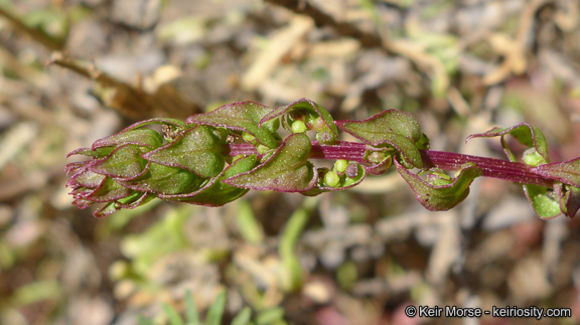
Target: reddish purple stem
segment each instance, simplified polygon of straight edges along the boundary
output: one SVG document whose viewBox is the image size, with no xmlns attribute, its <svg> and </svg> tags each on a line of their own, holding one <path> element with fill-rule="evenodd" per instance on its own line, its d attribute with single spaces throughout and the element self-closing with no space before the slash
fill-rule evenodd
<svg viewBox="0 0 580 325">
<path fill-rule="evenodd" d="M 483 176 L 507 180 L 518 183 L 539 185 L 548 187 L 552 187 L 554 180 L 545 177 L 536 172 L 534 168 L 518 162 L 512 162 L 499 159 L 482 157 L 449 152 L 425 150 L 421 151 L 423 160 L 425 167 L 437 167 L 446 170 L 456 170 L 460 169 L 462 165 L 470 162 L 481 168 Z M 369 149 L 364 143 L 345 142 L 341 141 L 333 145 L 324 145 L 317 142 L 313 142 L 310 157 L 317 159 L 343 159 L 361 163 L 366 162 L 364 158 L 365 152 Z M 257 152 L 254 146 L 250 144 L 245 143 L 241 144 L 230 144 L 230 156 L 256 154 Z"/>
</svg>

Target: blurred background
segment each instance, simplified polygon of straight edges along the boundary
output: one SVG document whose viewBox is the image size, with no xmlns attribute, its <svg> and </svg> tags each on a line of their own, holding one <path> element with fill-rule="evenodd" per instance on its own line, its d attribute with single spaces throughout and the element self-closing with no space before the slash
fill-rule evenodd
<svg viewBox="0 0 580 325">
<path fill-rule="evenodd" d="M 319 103 L 339 119 L 362 119 L 390 107 L 410 112 L 419 120 L 434 149 L 504 158 L 498 139 L 476 139 L 464 145 L 465 136 L 526 121 L 546 132 L 553 162 L 580 156 L 580 40 L 579 1 L 570 0 L 466 0 L 462 1 L 394 0 L 38 0 L 16 1 L 0 0 L 0 324 L 138 324 L 139 316 L 156 324 L 169 324 L 162 305 L 183 313 L 186 293 L 190 291 L 201 317 L 222 291 L 226 299 L 223 323 L 228 323 L 244 309 L 256 324 L 395 324 L 444 323 L 443 319 L 406 318 L 403 309 L 408 305 L 481 307 L 510 306 L 572 307 L 573 318 L 543 320 L 539 323 L 574 324 L 580 322 L 580 222 L 560 217 L 545 221 L 535 216 L 519 186 L 495 179 L 477 179 L 466 201 L 448 212 L 429 212 L 419 205 L 403 180 L 395 172 L 368 179 L 355 189 L 306 199 L 300 195 L 252 192 L 241 199 L 218 209 L 155 201 L 135 210 L 122 211 L 104 219 L 95 219 L 90 212 L 72 207 L 64 175 L 65 153 L 116 132 L 136 120 L 157 116 L 183 118 L 229 102 L 252 99 L 268 105 L 282 105 L 306 96 Z M 478 320 L 454 319 L 457 324 L 518 324 L 529 320 L 484 317 Z"/>
</svg>

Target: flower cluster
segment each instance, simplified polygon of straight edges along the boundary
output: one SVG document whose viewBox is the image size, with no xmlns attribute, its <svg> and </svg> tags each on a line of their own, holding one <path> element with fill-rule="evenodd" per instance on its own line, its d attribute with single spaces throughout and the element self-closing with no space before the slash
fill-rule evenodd
<svg viewBox="0 0 580 325">
<path fill-rule="evenodd" d="M 471 137 L 487 137 L 500 136 L 509 161 L 428 150 L 429 140 L 422 132 L 419 123 L 407 113 L 397 110 L 386 110 L 364 121 L 334 121 L 328 112 L 307 98 L 288 105 L 273 109 L 254 102 L 239 102 L 223 106 L 213 111 L 189 117 L 185 122 L 172 119 L 152 119 L 133 124 L 117 134 L 98 140 L 89 148 L 81 148 L 68 154 L 85 156 L 85 160 L 67 164 L 66 169 L 75 205 L 81 208 L 97 205 L 95 216 L 106 216 L 122 208 L 135 208 L 153 198 L 213 206 L 223 205 L 242 196 L 251 189 L 301 193 L 305 195 L 316 195 L 326 191 L 342 190 L 357 185 L 369 174 L 382 174 L 393 164 L 420 201 L 429 210 L 446 210 L 460 203 L 469 194 L 469 186 L 474 178 L 481 176 L 502 178 L 521 184 L 536 213 L 545 218 L 562 213 L 573 217 L 580 206 L 580 159 L 559 163 L 549 163 L 546 141 L 538 129 L 525 123 L 506 129 L 495 129 Z M 508 134 L 529 148 L 519 162 L 503 140 Z M 360 142 L 339 142 L 339 129 L 358 138 Z M 442 170 L 458 170 L 453 178 Z M 331 160 L 330 164 L 319 164 L 320 160 Z"/>
</svg>

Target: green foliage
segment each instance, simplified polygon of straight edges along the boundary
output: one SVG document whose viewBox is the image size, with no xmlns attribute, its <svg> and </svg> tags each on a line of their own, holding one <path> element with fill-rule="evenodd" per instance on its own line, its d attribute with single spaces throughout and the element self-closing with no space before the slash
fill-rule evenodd
<svg viewBox="0 0 580 325">
<path fill-rule="evenodd" d="M 511 135 L 520 143 L 528 148 L 524 153 L 521 159 L 526 165 L 533 167 L 537 173 L 549 179 L 556 180 L 554 188 L 532 184 L 522 184 L 524 192 L 535 212 L 542 218 L 553 218 L 561 213 L 574 218 L 580 201 L 576 195 L 564 195 L 564 193 L 577 193 L 580 186 L 580 159 L 559 163 L 550 163 L 547 141 L 540 129 L 526 123 L 522 123 L 510 128 L 495 128 L 484 133 L 472 135 L 468 139 L 475 137 L 493 137 L 500 136 L 503 148 L 510 161 L 518 160 L 507 144 L 504 136 Z M 555 190 L 557 188 L 562 190 Z"/>
<path fill-rule="evenodd" d="M 420 142 L 423 136 L 419 123 L 407 113 L 392 109 L 375 115 L 367 120 L 361 121 L 342 121 L 338 124 L 340 128 L 360 139 L 364 142 L 373 146 L 382 147 L 380 146 L 389 145 L 395 148 L 408 163 L 418 168 L 422 168 L 423 164 L 419 149 L 425 149 L 426 144 Z"/>
<path fill-rule="evenodd" d="M 226 145 L 224 139 L 207 127 L 199 126 L 185 132 L 182 137 L 167 145 L 147 153 L 143 156 L 149 161 L 171 167 L 178 167 L 189 171 L 202 178 L 209 178 L 217 176 L 223 170 L 225 162 L 223 153 L 226 152 Z"/>
<path fill-rule="evenodd" d="M 289 291 L 293 291 L 301 287 L 302 283 L 302 269 L 296 253 L 295 253 L 298 240 L 304 229 L 309 219 L 311 211 L 313 210 L 316 204 L 317 200 L 313 198 L 306 199 L 302 207 L 296 209 L 290 217 L 282 233 L 280 241 L 279 252 L 284 267 L 283 269 L 282 284 L 285 289 Z"/>
<path fill-rule="evenodd" d="M 526 123 L 521 123 L 510 128 L 494 128 L 484 133 L 471 135 L 467 138 L 468 142 L 471 138 L 482 137 L 495 137 L 500 136 L 502 145 L 506 154 L 511 161 L 516 161 L 516 158 L 507 144 L 505 140 L 505 135 L 511 135 L 519 142 L 529 148 L 535 148 L 535 151 L 544 158 L 543 164 L 549 162 L 548 149 L 546 140 L 542 132 L 538 128 Z"/>
<path fill-rule="evenodd" d="M 322 143 L 331 144 L 338 138 L 338 130 L 330 113 L 311 100 L 303 98 L 284 107 L 274 109 L 260 121 L 260 125 L 273 121 L 276 119 L 281 119 L 282 125 L 290 132 L 295 121 L 301 121 L 311 129 L 316 132 L 316 140 Z"/>
<path fill-rule="evenodd" d="M 414 174 L 395 161 L 395 164 L 400 174 L 412 188 L 421 204 L 428 209 L 438 211 L 450 209 L 467 197 L 469 190 L 469 186 L 474 179 L 481 175 L 481 170 L 473 164 L 468 164 L 461 169 L 456 177 L 452 179 L 445 174 L 437 171 L 429 170 L 419 175 Z"/>
<path fill-rule="evenodd" d="M 140 234 L 128 235 L 121 244 L 121 251 L 125 256 L 133 261 L 132 268 L 136 274 L 144 276 L 153 264 L 160 258 L 172 252 L 175 252 L 188 246 L 188 242 L 183 231 L 185 224 L 190 217 L 193 209 L 191 206 L 183 206 L 169 212 L 159 221 Z"/>
<path fill-rule="evenodd" d="M 233 130 L 243 131 L 252 135 L 256 138 L 259 143 L 271 148 L 276 148 L 278 145 L 278 136 L 273 131 L 259 125 L 262 118 L 272 110 L 260 104 L 252 102 L 241 102 L 223 106 L 213 111 L 204 114 L 200 114 L 192 116 L 187 119 L 187 124 L 196 124 L 207 125 L 217 127 L 221 127 Z"/>
<path fill-rule="evenodd" d="M 248 242 L 253 244 L 257 244 L 263 241 L 264 235 L 262 230 L 256 219 L 251 207 L 249 203 L 243 199 L 238 202 L 238 212 L 236 221 L 237 221 L 238 228 L 243 238 Z"/>
<path fill-rule="evenodd" d="M 255 102 L 242 102 L 225 105 L 210 112 L 189 117 L 186 123 L 171 119 L 153 119 L 137 123 L 112 136 L 96 141 L 92 147 L 75 150 L 70 155 L 83 155 L 87 160 L 68 164 L 66 168 L 71 178 L 67 184 L 73 191 L 74 203 L 82 208 L 97 204 L 96 216 L 105 216 L 123 208 L 135 208 L 154 198 L 212 206 L 223 205 L 240 197 L 250 190 L 297 192 L 310 196 L 324 192 L 341 190 L 360 184 L 368 174 L 383 174 L 393 164 L 414 192 L 420 203 L 430 210 L 446 210 L 459 204 L 469 193 L 469 187 L 474 178 L 481 176 L 497 177 L 523 184 L 524 191 L 536 213 L 544 219 L 563 213 L 573 218 L 580 205 L 578 190 L 580 183 L 580 158 L 565 162 L 549 163 L 547 140 L 538 128 L 525 123 L 508 128 L 498 128 L 468 137 L 499 137 L 509 161 L 428 150 L 429 142 L 418 123 L 410 114 L 393 109 L 387 110 L 361 121 L 334 121 L 330 113 L 308 99 L 302 99 L 286 106 L 271 109 Z M 516 158 L 504 139 L 509 135 L 528 148 L 521 158 Z M 339 129 L 359 139 L 363 143 L 338 141 Z M 334 160 L 333 168 L 319 166 L 314 159 Z M 453 179 L 439 168 L 459 171 Z M 163 134 L 150 126 L 162 127 Z"/>
<path fill-rule="evenodd" d="M 205 320 L 201 319 L 191 292 L 188 290 L 185 297 L 185 316 L 183 319 L 177 310 L 167 303 L 162 304 L 163 313 L 167 320 L 164 324 L 175 325 L 221 325 L 225 311 L 226 301 L 226 291 L 222 290 L 216 297 L 214 301 L 209 308 L 206 315 Z M 252 322 L 252 310 L 248 307 L 244 307 L 231 321 L 231 325 L 248 325 L 253 324 L 257 325 L 276 324 L 286 324 L 284 320 L 284 309 L 280 308 L 273 308 L 265 310 L 257 314 Z M 141 315 L 137 317 L 139 325 L 152 325 L 156 324 L 152 318 L 148 318 Z"/>
<path fill-rule="evenodd" d="M 225 182 L 231 185 L 244 188 L 260 190 L 270 190 L 286 192 L 299 192 L 311 190 L 317 180 L 313 165 L 308 161 L 311 144 L 309 139 L 304 133 L 298 133 L 289 136 L 275 153 L 266 161 L 251 171 L 228 178 Z"/>
</svg>

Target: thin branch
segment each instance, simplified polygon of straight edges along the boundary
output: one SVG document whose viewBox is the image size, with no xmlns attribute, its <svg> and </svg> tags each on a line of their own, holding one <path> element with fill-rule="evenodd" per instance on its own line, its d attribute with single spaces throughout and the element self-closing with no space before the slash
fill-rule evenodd
<svg viewBox="0 0 580 325">
<path fill-rule="evenodd" d="M 432 167 L 437 167 L 446 170 L 459 170 L 465 163 L 473 163 L 482 170 L 482 175 L 488 177 L 501 179 L 524 184 L 532 184 L 551 187 L 555 181 L 538 173 L 530 167 L 522 163 L 499 159 L 475 156 L 449 152 L 425 150 L 422 153 L 423 161 L 427 168 Z M 314 142 L 312 146 L 310 156 L 315 159 L 343 159 L 360 163 L 367 162 L 364 157 L 367 150 L 367 146 L 361 143 L 345 142 L 340 142 L 335 145 L 324 145 Z M 257 152 L 254 146 L 250 144 L 245 143 L 243 144 L 230 144 L 230 156 L 256 154 Z"/>
<path fill-rule="evenodd" d="M 365 47 L 383 47 L 383 38 L 377 33 L 375 33 L 364 31 L 350 23 L 335 20 L 332 16 L 324 12 L 318 8 L 312 5 L 308 1 L 300 0 L 264 0 L 267 2 L 284 7 L 298 14 L 306 15 L 312 18 L 317 26 L 330 26 L 335 29 L 337 33 L 343 36 L 354 38 L 361 42 L 361 45 Z"/>
<path fill-rule="evenodd" d="M 5 10 L 0 7 L 0 17 L 2 17 L 9 21 L 16 29 L 24 33 L 30 37 L 34 40 L 40 43 L 44 46 L 51 50 L 58 51 L 62 50 L 64 46 L 64 42 L 59 42 L 41 30 L 30 27 L 23 23 L 19 18 Z"/>
</svg>

